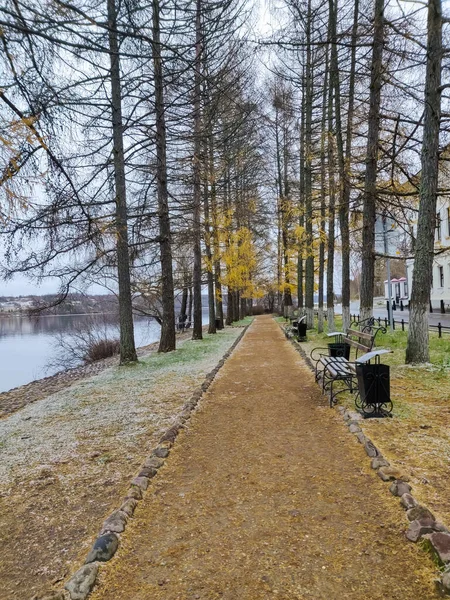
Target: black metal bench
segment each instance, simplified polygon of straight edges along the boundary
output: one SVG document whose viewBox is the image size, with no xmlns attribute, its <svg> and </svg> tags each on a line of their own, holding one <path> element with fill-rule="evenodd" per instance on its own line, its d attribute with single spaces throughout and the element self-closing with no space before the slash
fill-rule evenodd
<svg viewBox="0 0 450 600">
<path fill-rule="evenodd" d="M 345 391 L 353 393 L 356 389 L 357 365 L 368 363 L 372 360 L 379 360 L 380 355 L 391 352 L 385 349 L 373 350 L 376 336 L 379 331 L 386 332 L 385 328 L 371 326 L 369 331 L 367 326 L 365 331 L 349 329 L 345 332 L 333 332 L 327 335 L 335 338 L 335 355 L 320 353 L 318 357 L 314 357 L 314 353 L 326 348 L 314 348 L 311 353 L 311 359 L 316 362 L 315 373 L 316 382 L 322 379 L 322 393 L 329 391 L 330 395 L 330 407 L 337 402 L 337 395 Z M 354 347 L 356 356 L 354 361 L 349 361 L 349 354 L 345 357 L 345 345 L 350 350 Z M 336 390 L 334 386 L 335 382 L 342 382 L 344 387 Z M 342 344 L 342 352 L 336 347 Z M 358 352 L 363 352 L 363 355 L 358 357 Z"/>
</svg>

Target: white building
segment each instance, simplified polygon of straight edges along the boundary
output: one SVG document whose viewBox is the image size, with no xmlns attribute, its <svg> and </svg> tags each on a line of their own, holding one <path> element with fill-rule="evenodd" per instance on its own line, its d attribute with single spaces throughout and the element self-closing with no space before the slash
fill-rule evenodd
<svg viewBox="0 0 450 600">
<path fill-rule="evenodd" d="M 409 301 L 409 291 L 408 282 L 406 277 L 402 277 L 398 279 L 396 278 L 391 278 L 391 292 L 392 294 L 391 301 L 395 301 L 397 305 L 401 301 L 406 305 Z M 389 296 L 388 287 L 388 280 L 384 280 L 385 292 L 385 299 L 387 300 Z"/>
<path fill-rule="evenodd" d="M 443 308 L 450 311 L 450 198 L 443 196 L 438 196 L 437 202 L 435 238 L 434 246 L 436 254 L 434 259 L 433 266 L 431 298 L 431 303 L 434 310 L 439 310 Z M 411 291 L 413 268 L 413 260 L 409 258 L 406 262 L 408 287 Z M 444 177 L 441 171 L 440 179 Z M 449 183 L 447 176 L 445 183 Z M 442 187 L 444 182 L 440 181 Z"/>
</svg>

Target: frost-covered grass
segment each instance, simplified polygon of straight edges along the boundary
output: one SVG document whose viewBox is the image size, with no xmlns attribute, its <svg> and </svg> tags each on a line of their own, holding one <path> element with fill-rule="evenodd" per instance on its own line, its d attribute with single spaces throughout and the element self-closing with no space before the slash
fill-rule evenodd
<svg viewBox="0 0 450 600">
<path fill-rule="evenodd" d="M 241 328 L 227 328 L 214 335 L 204 334 L 204 339 L 199 341 L 185 340 L 175 352 L 164 354 L 152 354 L 142 357 L 138 364 L 125 367 L 113 367 L 46 398 L 33 403 L 0 422 L 0 483 L 6 484 L 14 480 L 19 481 L 33 470 L 69 459 L 83 462 L 83 457 L 99 446 L 122 450 L 135 448 L 140 438 L 152 439 L 166 428 L 193 391 L 213 368 L 241 332 Z"/>
<path fill-rule="evenodd" d="M 249 325 L 254 319 L 254 317 L 252 316 L 248 316 L 243 319 L 233 323 L 233 327 L 240 327 Z"/>
</svg>

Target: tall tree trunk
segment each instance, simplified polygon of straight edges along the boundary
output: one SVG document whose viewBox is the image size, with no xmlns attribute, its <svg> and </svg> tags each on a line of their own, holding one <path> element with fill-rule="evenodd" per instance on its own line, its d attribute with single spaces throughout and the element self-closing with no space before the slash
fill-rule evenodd
<svg viewBox="0 0 450 600">
<path fill-rule="evenodd" d="M 279 313 L 282 309 L 282 291 L 281 293 L 282 285 L 282 233 L 281 204 L 281 199 L 278 195 L 277 200 L 277 308 Z"/>
<path fill-rule="evenodd" d="M 436 206 L 438 179 L 439 140 L 441 109 L 441 68 L 443 51 L 442 46 L 442 13 L 441 0 L 428 0 L 427 47 L 427 58 L 422 156 L 422 167 L 420 187 L 420 199 L 411 297 L 410 308 L 410 319 L 406 355 L 406 363 L 422 363 L 429 362 L 429 334 L 428 311 L 432 281 L 436 216 Z"/>
<path fill-rule="evenodd" d="M 230 283 L 231 277 L 231 271 L 230 266 L 228 263 L 226 266 L 228 286 L 227 287 L 227 308 L 226 325 L 231 325 L 235 321 L 234 302 L 234 293 Z M 224 193 L 224 204 L 225 214 L 228 214 L 231 209 L 231 180 L 230 165 L 227 163 L 225 170 Z M 229 251 L 231 244 L 231 223 L 227 223 L 227 226 L 225 238 L 225 252 Z"/>
<path fill-rule="evenodd" d="M 233 294 L 233 304 L 234 302 L 233 311 L 233 321 L 238 321 L 240 317 L 239 318 L 240 310 L 240 292 L 236 290 Z"/>
<path fill-rule="evenodd" d="M 227 289 L 227 310 L 226 321 L 226 325 L 231 326 L 234 320 L 233 308 L 234 308 L 233 294 L 229 286 Z"/>
<path fill-rule="evenodd" d="M 305 276 L 305 294 L 306 316 L 307 328 L 311 329 L 314 325 L 314 265 L 313 242 L 313 216 L 312 193 L 312 123 L 313 101 L 313 80 L 311 42 L 311 28 L 312 24 L 311 7 L 311 0 L 308 0 L 308 4 L 306 22 L 306 76 L 305 119 L 305 212 L 306 234 L 306 253 Z"/>
<path fill-rule="evenodd" d="M 202 272 L 201 263 L 201 148 L 201 54 L 202 50 L 201 45 L 202 34 L 201 25 L 201 0 L 196 0 L 196 38 L 194 72 L 194 153 L 193 176 L 193 198 L 194 202 L 193 217 L 194 257 L 193 282 L 194 304 L 193 335 L 191 339 L 198 340 L 202 339 L 202 312 L 201 279 Z"/>
<path fill-rule="evenodd" d="M 359 0 L 355 0 L 354 7 L 354 15 L 351 38 L 351 57 L 349 83 L 349 95 L 346 132 L 345 161 L 345 165 L 342 196 L 339 216 L 341 233 L 342 255 L 342 303 L 343 331 L 346 331 L 350 326 L 350 238 L 349 223 L 351 180 L 351 163 L 352 159 L 351 154 L 352 146 L 355 88 L 356 62 L 356 51 L 359 17 Z"/>
<path fill-rule="evenodd" d="M 223 299 L 223 293 L 221 279 L 221 269 L 220 260 L 214 261 L 214 272 L 215 290 L 216 312 L 216 318 L 218 319 L 219 329 L 224 329 L 224 322 Z"/>
<path fill-rule="evenodd" d="M 304 303 L 304 288 L 303 284 L 304 272 L 304 262 L 303 258 L 304 250 L 304 233 L 303 233 L 305 222 L 305 202 L 304 198 L 305 192 L 304 169 L 305 161 L 305 150 L 304 146 L 305 138 L 305 93 L 302 94 L 301 110 L 300 129 L 299 133 L 300 139 L 300 149 L 299 156 L 300 160 L 299 171 L 299 225 L 302 231 L 298 246 L 297 269 L 297 292 L 299 315 L 303 313 Z M 303 68 L 302 85 L 302 89 L 306 90 L 305 71 Z"/>
<path fill-rule="evenodd" d="M 283 195 L 283 185 L 281 159 L 281 155 L 279 127 L 279 112 L 277 94 L 275 89 L 275 131 L 276 153 L 277 175 L 277 188 L 278 192 L 277 205 L 277 223 L 278 227 L 277 234 L 277 275 L 278 293 L 279 309 L 285 306 L 285 285 L 283 264 L 283 260 L 285 253 L 285 244 L 284 227 L 283 204 L 284 200 Z M 281 289 L 283 289 L 283 293 L 281 297 Z"/>
<path fill-rule="evenodd" d="M 328 105 L 328 167 L 329 189 L 328 224 L 327 257 L 327 309 L 328 331 L 335 331 L 334 310 L 334 282 L 335 228 L 335 203 L 336 195 L 335 172 L 335 145 L 333 121 L 333 88 L 330 84 L 329 88 Z"/>
<path fill-rule="evenodd" d="M 209 144 L 209 165 L 211 180 L 211 209 L 212 235 L 213 251 L 215 296 L 216 308 L 216 317 L 219 322 L 219 329 L 223 329 L 224 325 L 224 319 L 222 295 L 220 252 L 219 222 L 218 215 L 216 177 L 214 159 L 214 139 L 211 132 Z"/>
<path fill-rule="evenodd" d="M 117 17 L 115 0 L 108 0 L 107 5 L 108 14 L 111 91 L 112 124 L 113 134 L 113 152 L 116 208 L 115 213 L 116 245 L 119 296 L 120 344 L 120 364 L 124 364 L 137 361 L 137 356 L 135 346 L 130 277 L 130 263 L 128 237 L 126 188 L 122 114 L 121 89 L 120 62 L 117 28 Z"/>
<path fill-rule="evenodd" d="M 247 315 L 247 299 L 241 297 L 240 302 L 240 319 L 243 320 Z"/>
<path fill-rule="evenodd" d="M 318 333 L 323 332 L 324 324 L 324 282 L 325 260 L 326 210 L 326 156 L 325 143 L 326 135 L 327 113 L 328 72 L 328 44 L 325 50 L 326 56 L 322 100 L 321 140 L 320 151 L 320 197 L 321 201 L 320 208 L 321 219 L 320 224 L 319 268 L 318 295 Z"/>
<path fill-rule="evenodd" d="M 383 67 L 382 63 L 384 38 L 384 0 L 375 0 L 374 30 L 371 73 L 370 94 L 370 104 L 368 122 L 368 132 L 366 156 L 366 165 L 363 208 L 362 257 L 362 265 L 360 295 L 360 319 L 365 320 L 373 315 L 374 279 L 374 267 L 375 261 L 374 248 L 377 192 L 376 187 L 379 134 L 380 106 Z"/>
<path fill-rule="evenodd" d="M 183 285 L 184 285 L 182 292 L 182 297 L 180 311 L 180 315 L 187 315 L 187 309 L 188 291 L 188 287 L 184 281 Z"/>
<path fill-rule="evenodd" d="M 329 0 L 329 18 L 331 45 L 331 53 L 330 86 L 332 87 L 334 96 L 335 128 L 336 143 L 339 172 L 339 218 L 341 230 L 342 252 L 343 262 L 345 257 L 346 263 L 342 270 L 343 277 L 345 272 L 349 275 L 349 265 L 348 212 L 343 202 L 344 190 L 344 183 L 346 175 L 345 170 L 344 146 L 342 132 L 341 107 L 340 74 L 337 47 L 337 17 L 338 5 L 337 0 Z M 344 292 L 349 291 L 349 287 Z"/>
<path fill-rule="evenodd" d="M 209 324 L 208 331 L 209 334 L 216 334 L 216 328 L 215 302 L 214 285 L 213 260 L 211 247 L 212 245 L 212 241 L 210 217 L 208 183 L 209 177 L 205 176 L 204 181 L 204 227 L 205 233 L 204 237 L 205 243 L 205 250 L 207 262 L 207 277 L 208 299 Z M 206 164 L 206 158 L 208 155 L 208 150 L 206 140 L 205 141 L 205 150 L 204 155 Z"/>
<path fill-rule="evenodd" d="M 288 173 L 289 156 L 288 137 L 287 125 L 285 120 L 283 131 L 283 187 L 282 220 L 283 253 L 284 273 L 284 304 L 288 311 L 292 310 L 292 296 L 290 284 L 290 268 L 289 245 L 289 231 L 290 209 L 290 189 Z"/>
<path fill-rule="evenodd" d="M 191 326 L 192 324 L 192 319 L 193 299 L 193 293 L 192 286 L 189 286 L 188 291 L 189 295 L 188 296 L 188 306 L 187 321 Z"/>
<path fill-rule="evenodd" d="M 334 273 L 335 251 L 335 211 L 336 193 L 335 172 L 336 168 L 335 159 L 335 135 L 333 107 L 335 106 L 335 95 L 336 89 L 334 85 L 335 76 L 333 72 L 336 68 L 336 59 L 333 55 L 330 66 L 330 78 L 328 94 L 328 142 L 327 144 L 328 162 L 329 197 L 328 218 L 327 261 L 327 309 L 328 331 L 335 331 L 334 296 Z M 334 2 L 329 0 L 328 38 L 332 41 L 332 52 L 336 45 L 336 22 L 335 24 L 336 17 L 334 9 Z"/>
<path fill-rule="evenodd" d="M 158 210 L 160 241 L 160 252 L 162 287 L 162 308 L 163 312 L 162 319 L 159 352 L 166 352 L 176 350 L 174 290 L 170 224 L 167 182 L 166 133 L 163 75 L 160 36 L 160 15 L 159 0 L 153 0 L 153 54 L 155 98 L 156 134 L 157 182 Z"/>
</svg>

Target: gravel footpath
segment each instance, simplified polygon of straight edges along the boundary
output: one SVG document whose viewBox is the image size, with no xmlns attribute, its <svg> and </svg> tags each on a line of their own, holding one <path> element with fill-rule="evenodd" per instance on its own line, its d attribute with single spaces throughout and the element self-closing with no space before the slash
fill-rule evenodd
<svg viewBox="0 0 450 600">
<path fill-rule="evenodd" d="M 153 480 L 146 495 L 129 522 L 115 557 L 100 569 L 99 582 L 89 600 L 216 600 L 266 600 L 273 597 L 285 600 L 431 600 L 438 597 L 434 587 L 436 569 L 425 553 L 405 539 L 399 500 L 387 494 L 386 486 L 370 468 L 363 448 L 347 430 L 340 415 L 327 407 L 310 371 L 270 317 L 258 317 L 210 387 L 187 428 L 180 433 L 165 466 Z"/>
</svg>

